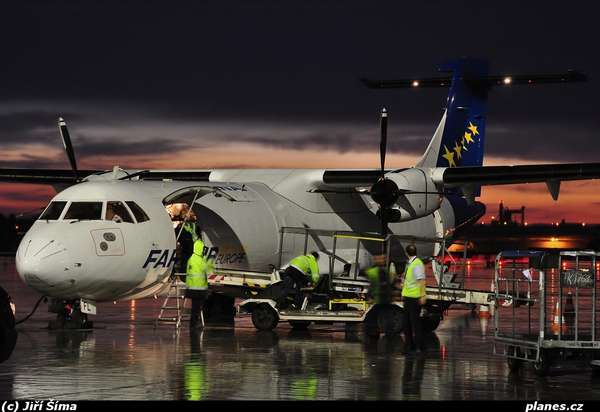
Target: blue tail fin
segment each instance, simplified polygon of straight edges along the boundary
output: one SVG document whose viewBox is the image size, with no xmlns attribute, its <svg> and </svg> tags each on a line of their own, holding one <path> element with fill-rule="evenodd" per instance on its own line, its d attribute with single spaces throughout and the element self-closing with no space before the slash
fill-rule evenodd
<svg viewBox="0 0 600 412">
<path fill-rule="evenodd" d="M 448 62 L 441 67 L 439 71 L 452 72 L 451 84 L 448 96 L 446 109 L 441 121 L 425 153 L 417 165 L 423 167 L 446 167 L 479 166 L 483 164 L 485 133 L 485 120 L 489 83 L 485 80 L 489 72 L 489 64 L 485 60 L 459 59 Z"/>
</svg>

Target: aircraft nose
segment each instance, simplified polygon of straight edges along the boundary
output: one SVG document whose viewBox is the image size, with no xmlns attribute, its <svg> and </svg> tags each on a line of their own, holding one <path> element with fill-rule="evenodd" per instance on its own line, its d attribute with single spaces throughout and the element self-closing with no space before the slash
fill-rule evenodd
<svg viewBox="0 0 600 412">
<path fill-rule="evenodd" d="M 25 283 L 39 292 L 50 296 L 61 295 L 76 282 L 78 272 L 81 264 L 74 263 L 70 256 L 69 249 L 65 242 L 61 240 L 56 231 L 43 228 L 35 230 L 21 242 L 16 255 L 16 264 L 18 273 Z"/>
</svg>

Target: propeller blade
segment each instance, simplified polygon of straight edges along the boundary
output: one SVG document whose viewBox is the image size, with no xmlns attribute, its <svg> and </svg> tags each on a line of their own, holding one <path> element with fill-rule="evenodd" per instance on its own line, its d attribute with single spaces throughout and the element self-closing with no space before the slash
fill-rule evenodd
<svg viewBox="0 0 600 412">
<path fill-rule="evenodd" d="M 70 135 L 66 123 L 62 117 L 59 117 L 58 122 L 59 130 L 68 159 L 76 179 L 78 178 L 78 171 L 76 162 L 75 153 L 71 142 Z"/>
<path fill-rule="evenodd" d="M 385 160 L 387 145 L 387 112 L 384 107 L 381 112 L 381 124 L 380 153 L 381 171 L 380 178 L 383 179 L 385 174 Z"/>
</svg>

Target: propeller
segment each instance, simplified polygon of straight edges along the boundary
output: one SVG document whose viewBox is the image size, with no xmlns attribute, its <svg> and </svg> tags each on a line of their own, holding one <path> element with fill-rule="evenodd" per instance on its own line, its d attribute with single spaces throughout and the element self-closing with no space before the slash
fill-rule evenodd
<svg viewBox="0 0 600 412">
<path fill-rule="evenodd" d="M 75 153 L 71 141 L 70 136 L 65 120 L 60 116 L 58 120 L 58 125 L 60 133 L 67 156 L 72 170 L 74 174 L 76 180 L 78 180 L 78 171 L 76 162 Z"/>
<path fill-rule="evenodd" d="M 385 178 L 385 160 L 387 145 L 387 123 L 388 117 L 387 112 L 384 107 L 381 112 L 380 125 L 380 134 L 381 132 L 380 141 L 380 166 L 381 164 L 380 173 L 380 180 Z"/>
<path fill-rule="evenodd" d="M 384 107 L 381 112 L 380 131 L 380 176 L 378 181 L 371 187 L 370 194 L 373 200 L 379 205 L 379 209 L 377 213 L 381 221 L 381 235 L 385 236 L 387 232 L 388 215 L 390 214 L 390 207 L 395 204 L 401 193 L 397 185 L 392 180 L 385 178 L 385 159 L 387 148 L 387 134 L 388 114 Z"/>
</svg>

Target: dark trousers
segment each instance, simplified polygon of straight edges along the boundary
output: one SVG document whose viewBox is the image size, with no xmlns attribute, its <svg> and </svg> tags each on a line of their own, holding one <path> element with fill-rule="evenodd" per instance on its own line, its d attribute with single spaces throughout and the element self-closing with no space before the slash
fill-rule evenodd
<svg viewBox="0 0 600 412">
<path fill-rule="evenodd" d="M 202 310 L 208 296 L 208 290 L 199 290 L 187 289 L 186 292 L 186 297 L 192 300 L 191 312 L 190 317 L 190 328 L 193 328 L 197 326 L 200 314 Z"/>
<path fill-rule="evenodd" d="M 404 301 L 404 308 L 406 312 L 406 320 L 405 337 L 407 348 L 411 350 L 414 349 L 424 350 L 423 337 L 423 332 L 420 315 L 421 309 L 418 298 L 403 297 Z"/>
<path fill-rule="evenodd" d="M 294 267 L 290 266 L 281 275 L 283 283 L 283 288 L 282 293 L 283 299 L 291 295 L 293 296 L 295 305 L 299 308 L 302 305 L 303 297 L 302 293 L 300 289 L 308 284 L 308 281 L 304 273 L 303 273 Z"/>
</svg>

